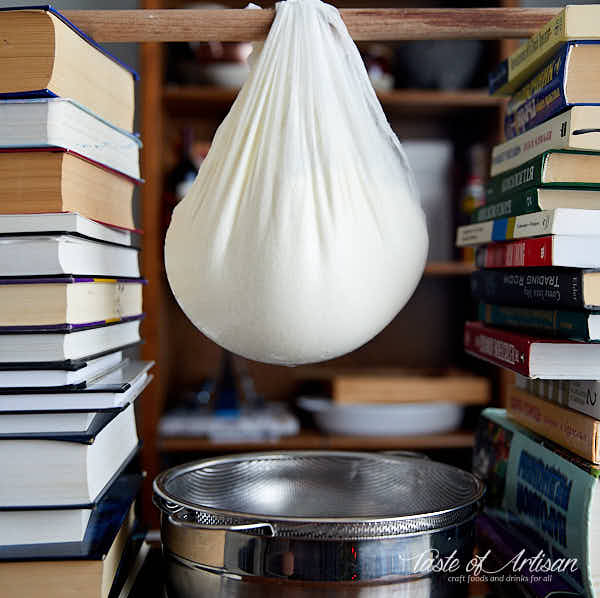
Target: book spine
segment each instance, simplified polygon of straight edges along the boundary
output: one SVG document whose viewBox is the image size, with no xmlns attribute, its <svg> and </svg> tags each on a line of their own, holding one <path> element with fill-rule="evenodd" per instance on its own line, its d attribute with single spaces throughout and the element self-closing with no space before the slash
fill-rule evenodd
<svg viewBox="0 0 600 598">
<path fill-rule="evenodd" d="M 553 562 L 560 558 L 572 560 L 559 573 L 578 590 L 590 592 L 593 583 L 589 575 L 590 557 L 588 549 L 588 528 L 591 516 L 590 509 L 591 496 L 597 484 L 597 470 L 561 449 L 550 445 L 517 424 L 507 419 L 503 410 L 486 409 L 478 424 L 474 451 L 473 472 L 484 480 L 487 486 L 486 510 L 528 544 L 537 546 Z"/>
<path fill-rule="evenodd" d="M 504 241 L 512 239 L 534 237 L 553 234 L 555 230 L 555 223 L 559 218 L 554 210 L 546 210 L 544 211 L 507 218 L 501 218 L 491 221 L 461 226 L 457 230 L 456 246 L 460 247 L 472 245 L 478 245 L 492 241 Z"/>
<path fill-rule="evenodd" d="M 596 464 L 600 462 L 600 454 L 598 450 L 598 422 L 592 418 L 517 389 L 512 389 L 508 399 L 507 408 L 508 415 L 523 426 L 571 451 L 576 454 Z"/>
<path fill-rule="evenodd" d="M 492 243 L 476 249 L 475 264 L 479 268 L 537 267 L 553 266 L 553 239 L 550 235 L 511 241 L 502 243 Z"/>
<path fill-rule="evenodd" d="M 500 366 L 508 368 L 525 376 L 529 376 L 530 344 L 527 339 L 522 338 L 505 331 L 485 328 L 474 322 L 466 322 L 464 332 L 464 348 L 466 352 L 482 359 Z"/>
<path fill-rule="evenodd" d="M 498 571 L 513 559 L 525 548 L 529 549 L 524 558 L 534 557 L 541 548 L 522 541 L 512 532 L 510 528 L 486 513 L 481 513 L 476 519 L 476 534 L 478 551 L 479 555 L 484 555 L 489 552 L 489 557 L 492 567 L 486 567 L 487 570 Z M 532 565 L 519 571 L 519 579 L 518 586 L 525 596 L 532 596 L 536 598 L 547 598 L 554 593 L 572 593 L 573 588 L 557 573 L 545 573 L 543 577 L 537 573 Z M 504 583 L 504 576 L 498 580 L 498 584 Z M 513 573 L 509 571 L 506 575 Z"/>
<path fill-rule="evenodd" d="M 534 380 L 522 377 L 517 377 L 516 384 L 518 388 L 545 399 L 568 407 L 574 410 L 587 415 L 600 421 L 600 381 L 566 380 L 554 380 L 546 381 Z"/>
<path fill-rule="evenodd" d="M 476 209 L 471 216 L 471 223 L 477 223 L 504 217 L 511 217 L 540 211 L 538 196 L 538 189 L 533 188 L 511 196 L 494 203 L 487 204 Z"/>
<path fill-rule="evenodd" d="M 477 270 L 471 274 L 471 289 L 472 295 L 483 302 L 503 305 L 564 307 L 577 309 L 585 307 L 583 299 L 582 271 L 577 269 L 559 268 L 553 268 L 542 271 L 534 269 L 517 268 L 497 270 L 491 269 Z"/>
<path fill-rule="evenodd" d="M 508 104 L 504 124 L 505 138 L 509 140 L 560 114 L 567 106 L 564 90 L 565 80 L 565 67 L 572 44 L 565 44 L 558 53 L 518 90 L 514 94 Z"/>
<path fill-rule="evenodd" d="M 493 177 L 512 169 L 546 151 L 554 149 L 567 149 L 571 136 L 571 121 L 572 111 L 570 110 L 512 139 L 494 147 L 492 153 L 490 175 Z"/>
<path fill-rule="evenodd" d="M 489 325 L 503 327 L 511 327 L 519 329 L 530 329 L 544 332 L 554 336 L 574 340 L 589 341 L 588 314 L 584 312 L 544 309 L 534 309 L 519 307 L 504 306 L 480 303 L 478 310 L 478 316 L 480 320 Z"/>
<path fill-rule="evenodd" d="M 486 187 L 486 203 L 492 203 L 506 199 L 511 194 L 529 189 L 541 185 L 543 178 L 543 171 L 546 160 L 546 154 L 542 154 L 518 167 L 491 178 Z"/>
<path fill-rule="evenodd" d="M 548 57 L 565 38 L 565 10 L 563 9 L 541 29 L 530 38 L 492 72 L 489 77 L 489 90 L 492 95 L 508 95 L 514 92 L 518 87 L 536 68 L 542 61 Z"/>
</svg>

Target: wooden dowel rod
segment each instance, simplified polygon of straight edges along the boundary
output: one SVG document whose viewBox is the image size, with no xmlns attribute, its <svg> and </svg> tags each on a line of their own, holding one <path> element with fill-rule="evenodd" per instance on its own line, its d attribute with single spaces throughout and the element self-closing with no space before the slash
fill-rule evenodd
<svg viewBox="0 0 600 598">
<path fill-rule="evenodd" d="M 265 39 L 274 16 L 274 9 L 256 10 L 231 9 L 215 10 L 200 10 L 162 9 L 158 10 L 80 10 L 64 11 L 65 16 L 98 42 L 158 42 L 181 41 L 251 41 Z M 480 8 L 476 9 L 342 9 L 341 13 L 352 37 L 357 41 L 378 40 L 460 39 L 479 39 L 484 40 L 528 37 L 556 14 L 558 8 Z"/>
</svg>

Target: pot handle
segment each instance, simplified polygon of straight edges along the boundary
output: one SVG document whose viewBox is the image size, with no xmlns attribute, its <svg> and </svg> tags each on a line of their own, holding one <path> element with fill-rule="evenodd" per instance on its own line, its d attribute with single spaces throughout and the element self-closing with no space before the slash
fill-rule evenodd
<svg viewBox="0 0 600 598">
<path fill-rule="evenodd" d="M 208 525 L 186 521 L 175 514 L 168 515 L 168 522 L 178 527 L 206 530 L 209 531 L 238 531 L 242 532 L 249 531 L 255 531 L 262 530 L 266 531 L 268 536 L 276 536 L 276 531 L 273 525 L 269 523 L 263 522 L 245 524 L 229 525 Z"/>
</svg>

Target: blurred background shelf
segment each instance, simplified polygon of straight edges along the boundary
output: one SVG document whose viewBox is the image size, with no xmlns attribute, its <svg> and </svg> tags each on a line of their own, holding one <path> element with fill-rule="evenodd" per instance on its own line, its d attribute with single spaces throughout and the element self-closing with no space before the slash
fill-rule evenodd
<svg viewBox="0 0 600 598">
<path fill-rule="evenodd" d="M 242 442 L 222 442 L 216 443 L 201 437 L 159 437 L 158 442 L 159 450 L 170 453 L 181 452 L 192 452 L 211 453 L 257 451 L 286 450 L 306 450 L 311 449 L 328 450 L 423 450 L 447 448 L 471 448 L 474 443 L 474 434 L 470 431 L 458 431 L 450 433 L 419 436 L 392 437 L 384 436 L 379 437 L 363 436 L 328 436 L 312 431 L 307 431 L 294 436 L 284 438 L 274 441 Z"/>
<path fill-rule="evenodd" d="M 474 271 L 474 264 L 461 261 L 450 261 L 446 262 L 428 262 L 425 269 L 425 275 L 432 276 L 466 276 L 470 274 Z"/>
<path fill-rule="evenodd" d="M 377 95 L 384 108 L 393 109 L 407 109 L 430 113 L 440 113 L 452 111 L 459 109 L 502 109 L 506 103 L 505 98 L 492 97 L 485 90 L 462 90 L 452 91 L 409 89 L 378 91 Z M 215 86 L 187 85 L 183 86 L 173 85 L 167 85 L 163 92 L 163 102 L 168 111 L 179 116 L 183 114 L 198 114 L 200 108 L 204 111 L 211 109 L 219 110 L 228 109 L 237 96 L 239 89 Z"/>
</svg>

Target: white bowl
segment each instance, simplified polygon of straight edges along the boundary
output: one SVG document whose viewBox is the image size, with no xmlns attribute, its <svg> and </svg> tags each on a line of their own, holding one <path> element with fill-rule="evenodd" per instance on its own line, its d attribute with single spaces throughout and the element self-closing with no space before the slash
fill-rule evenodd
<svg viewBox="0 0 600 598">
<path fill-rule="evenodd" d="M 300 397 L 297 402 L 298 406 L 305 411 L 311 413 L 318 428 L 325 433 L 335 435 L 398 436 L 408 436 L 441 433 L 455 430 L 460 426 L 465 408 L 453 403 L 415 403 L 380 405 L 361 404 L 345 405 L 334 404 L 330 399 Z"/>
</svg>

